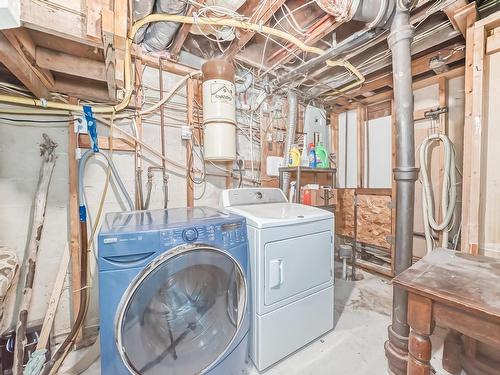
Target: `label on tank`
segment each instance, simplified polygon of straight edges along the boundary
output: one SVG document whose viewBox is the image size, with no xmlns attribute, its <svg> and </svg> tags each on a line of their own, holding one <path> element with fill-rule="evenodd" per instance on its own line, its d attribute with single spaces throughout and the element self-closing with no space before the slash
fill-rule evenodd
<svg viewBox="0 0 500 375">
<path fill-rule="evenodd" d="M 231 83 L 213 82 L 210 87 L 211 99 L 211 103 L 234 103 L 233 88 Z"/>
</svg>

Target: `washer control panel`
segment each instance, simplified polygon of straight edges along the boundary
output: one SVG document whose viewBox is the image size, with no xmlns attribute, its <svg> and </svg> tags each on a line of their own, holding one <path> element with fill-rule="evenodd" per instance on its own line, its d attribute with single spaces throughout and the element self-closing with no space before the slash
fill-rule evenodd
<svg viewBox="0 0 500 375">
<path fill-rule="evenodd" d="M 169 248 L 183 244 L 190 243 L 200 243 L 216 245 L 217 244 L 221 244 L 225 247 L 231 247 L 247 241 L 246 225 L 243 220 L 236 222 L 213 225 L 198 226 L 171 229 L 160 231 L 160 238 L 162 247 Z"/>
</svg>

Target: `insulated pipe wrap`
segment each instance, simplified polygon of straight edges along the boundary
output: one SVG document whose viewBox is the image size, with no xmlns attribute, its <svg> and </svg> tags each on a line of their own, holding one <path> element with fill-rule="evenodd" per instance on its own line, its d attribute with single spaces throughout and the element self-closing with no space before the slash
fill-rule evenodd
<svg viewBox="0 0 500 375">
<path fill-rule="evenodd" d="M 132 15 L 134 23 L 135 22 L 147 16 L 152 13 L 155 4 L 155 0 L 133 0 L 132 5 L 133 10 Z M 147 28 L 147 24 L 139 29 L 137 33 L 134 38 L 134 43 L 141 43 L 144 37 L 144 34 Z"/>
<path fill-rule="evenodd" d="M 335 18 L 337 22 L 347 22 L 351 20 L 354 20 L 367 23 L 370 28 L 378 26 L 380 27 L 385 25 L 392 15 L 395 7 L 395 0 L 316 0 L 317 5 Z"/>
<path fill-rule="evenodd" d="M 163 22 L 157 22 L 150 24 L 145 33 L 143 45 L 147 51 L 158 51 L 165 50 L 173 39 L 180 25 L 179 23 L 175 22 L 161 21 Z M 157 0 L 155 7 L 155 13 L 162 14 L 160 13 L 173 14 L 183 14 L 186 10 L 186 2 L 177 0 Z"/>
<path fill-rule="evenodd" d="M 321 8 L 326 12 L 330 14 L 339 22 L 346 22 L 352 19 L 354 14 L 361 0 L 316 0 L 317 5 Z"/>
</svg>

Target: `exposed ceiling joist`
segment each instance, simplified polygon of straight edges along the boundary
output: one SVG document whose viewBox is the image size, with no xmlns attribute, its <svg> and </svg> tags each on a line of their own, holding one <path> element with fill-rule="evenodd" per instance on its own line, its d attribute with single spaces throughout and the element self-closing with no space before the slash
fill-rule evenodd
<svg viewBox="0 0 500 375">
<path fill-rule="evenodd" d="M 456 30 L 461 32 L 464 37 L 466 36 L 467 26 L 467 17 L 472 14 L 477 18 L 477 7 L 475 1 L 468 4 L 466 0 L 457 0 L 450 5 L 444 10 L 448 17 L 452 25 Z"/>
<path fill-rule="evenodd" d="M 324 37 L 332 32 L 342 24 L 337 22 L 336 22 L 334 18 L 330 16 L 327 16 L 319 21 L 315 26 L 316 28 L 302 41 L 307 45 L 313 45 Z M 269 63 L 275 65 L 285 64 L 294 58 L 294 54 L 295 54 L 301 50 L 297 47 L 292 45 L 288 51 L 282 50 L 284 55 L 279 58 L 274 57 L 270 59 Z"/>
<path fill-rule="evenodd" d="M 261 14 L 261 16 L 254 20 L 254 12 L 259 5 L 260 1 L 258 0 L 251 0 L 245 2 L 243 6 L 239 9 L 239 13 L 247 16 L 251 16 L 251 21 L 257 23 L 261 23 L 265 24 L 272 16 L 287 0 L 272 0 L 256 15 Z M 252 38 L 255 34 L 255 32 L 249 31 L 239 30 L 236 39 L 233 41 L 224 54 L 224 57 L 230 59 L 234 58 Z"/>
<path fill-rule="evenodd" d="M 39 67 L 75 76 L 106 82 L 106 68 L 104 62 L 75 56 L 59 52 L 44 48 L 38 47 L 36 49 L 36 63 Z"/>
<path fill-rule="evenodd" d="M 427 72 L 430 70 L 430 63 L 432 59 L 434 59 L 444 53 L 444 54 L 454 52 L 448 58 L 443 61 L 447 64 L 450 64 L 454 62 L 459 61 L 465 58 L 465 49 L 458 49 L 454 51 L 455 48 L 460 48 L 462 44 L 455 44 L 451 46 L 446 47 L 442 50 L 447 52 L 433 52 L 418 58 L 412 61 L 412 75 L 414 77 Z M 386 86 L 392 86 L 392 70 L 388 71 L 370 79 L 358 90 L 353 90 L 346 94 L 348 95 L 362 95 L 366 93 L 380 89 Z"/>
<path fill-rule="evenodd" d="M 369 105 L 382 102 L 393 98 L 393 89 L 388 89 L 385 91 L 360 100 L 356 100 L 345 98 L 337 98 L 333 100 L 336 106 L 335 112 L 341 112 L 355 108 L 358 104 Z M 417 90 L 432 85 L 437 84 L 441 78 L 452 79 L 464 75 L 465 71 L 464 65 L 438 75 L 414 80 L 413 85 L 413 90 Z"/>
<path fill-rule="evenodd" d="M 171 47 L 170 47 L 169 51 L 172 56 L 177 56 L 181 50 L 182 47 L 192 28 L 192 24 L 184 23 L 186 24 L 182 24 L 177 33 Z M 187 11 L 187 15 L 192 15 L 196 11 L 195 7 L 191 5 Z M 202 5 L 206 1 L 202 0 L 198 0 L 198 4 Z"/>
<path fill-rule="evenodd" d="M 0 62 L 2 62 L 12 74 L 16 76 L 24 85 L 29 90 L 38 98 L 50 98 L 50 89 L 53 88 L 54 82 L 54 78 L 39 70 L 27 57 L 19 44 L 13 45 L 5 33 L 0 33 Z"/>
<path fill-rule="evenodd" d="M 77 97 L 81 99 L 85 99 L 103 102 L 109 102 L 110 98 L 106 87 L 104 84 L 100 85 L 96 82 L 88 82 L 90 81 L 75 78 L 63 77 L 58 77 L 56 81 L 55 88 L 54 90 L 71 96 Z"/>
</svg>

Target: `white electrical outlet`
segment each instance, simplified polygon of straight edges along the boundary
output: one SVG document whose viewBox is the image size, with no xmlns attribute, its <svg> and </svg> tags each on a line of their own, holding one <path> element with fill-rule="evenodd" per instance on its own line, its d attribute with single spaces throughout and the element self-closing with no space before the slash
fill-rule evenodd
<svg viewBox="0 0 500 375">
<path fill-rule="evenodd" d="M 84 116 L 75 116 L 77 115 L 73 116 L 74 124 L 74 132 L 77 133 L 84 134 L 88 134 L 88 131 L 87 122 Z"/>
<path fill-rule="evenodd" d="M 192 131 L 190 127 L 188 126 L 182 126 L 181 133 L 181 139 L 184 140 L 190 140 L 192 137 Z"/>
<path fill-rule="evenodd" d="M 82 148 L 76 148 L 75 151 L 75 158 L 76 160 L 80 160 L 83 154 L 83 152 Z"/>
</svg>

